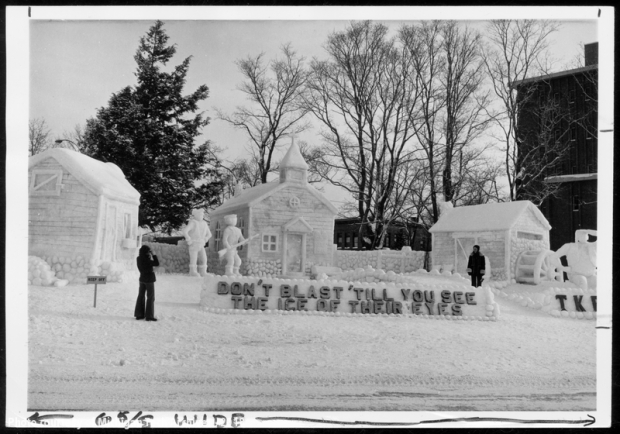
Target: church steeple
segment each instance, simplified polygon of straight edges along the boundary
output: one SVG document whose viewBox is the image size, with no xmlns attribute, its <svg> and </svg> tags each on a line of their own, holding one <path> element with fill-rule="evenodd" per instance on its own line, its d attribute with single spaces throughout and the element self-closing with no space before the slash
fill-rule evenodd
<svg viewBox="0 0 620 434">
<path fill-rule="evenodd" d="M 308 165 L 305 161 L 298 146 L 294 140 L 295 136 L 293 134 L 292 139 L 292 143 L 289 149 L 280 163 L 280 183 L 287 182 L 294 182 L 303 184 L 307 182 L 307 175 Z"/>
</svg>

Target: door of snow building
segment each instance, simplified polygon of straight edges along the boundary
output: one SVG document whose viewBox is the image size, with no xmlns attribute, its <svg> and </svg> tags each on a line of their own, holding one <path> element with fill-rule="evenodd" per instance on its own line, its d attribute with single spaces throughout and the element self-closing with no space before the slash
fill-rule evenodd
<svg viewBox="0 0 620 434">
<path fill-rule="evenodd" d="M 117 211 L 116 207 L 108 204 L 106 210 L 103 225 L 103 230 L 100 259 L 104 261 L 112 261 L 115 249 L 115 241 L 117 237 Z"/>
<path fill-rule="evenodd" d="M 476 245 L 476 238 L 470 237 L 464 238 L 455 238 L 455 244 L 456 272 L 460 273 L 463 277 L 467 277 L 467 268 L 469 257 L 473 250 L 473 246 Z"/>
<path fill-rule="evenodd" d="M 303 273 L 303 263 L 302 259 L 303 255 L 303 234 L 291 233 L 287 233 L 286 236 L 286 269 L 287 273 Z"/>
</svg>

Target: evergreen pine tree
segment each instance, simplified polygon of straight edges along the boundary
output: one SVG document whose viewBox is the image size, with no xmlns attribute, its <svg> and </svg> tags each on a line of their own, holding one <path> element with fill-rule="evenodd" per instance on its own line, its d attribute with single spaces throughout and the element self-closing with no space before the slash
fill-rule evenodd
<svg viewBox="0 0 620 434">
<path fill-rule="evenodd" d="M 167 73 L 164 68 L 176 52 L 175 45 L 167 45 L 168 38 L 163 28 L 164 23 L 158 20 L 140 40 L 139 47 L 134 58 L 137 63 L 137 83 L 135 87 L 129 86 L 112 95 L 107 106 L 99 109 L 96 117 L 88 120 L 84 139 L 83 152 L 97 159 L 118 165 L 123 171 L 128 180 L 141 194 L 139 225 L 167 232 L 180 227 L 187 219 L 193 207 L 208 207 L 214 203 L 223 186 L 220 174 L 215 168 L 218 162 L 211 151 L 209 141 L 196 147 L 195 140 L 210 120 L 197 113 L 198 103 L 208 97 L 208 86 L 202 85 L 190 95 L 182 95 L 191 56 Z"/>
</svg>

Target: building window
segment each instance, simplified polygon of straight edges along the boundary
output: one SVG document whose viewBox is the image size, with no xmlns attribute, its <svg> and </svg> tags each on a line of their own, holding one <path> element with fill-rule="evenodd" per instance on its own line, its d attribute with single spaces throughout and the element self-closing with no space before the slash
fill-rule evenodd
<svg viewBox="0 0 620 434">
<path fill-rule="evenodd" d="M 215 250 L 218 251 L 220 250 L 221 235 L 221 226 L 219 221 L 216 222 L 214 239 L 215 243 Z"/>
<path fill-rule="evenodd" d="M 262 251 L 265 252 L 277 252 L 277 240 L 278 236 L 273 234 L 263 234 L 262 239 Z"/>
<path fill-rule="evenodd" d="M 580 209 L 580 205 L 579 196 L 575 195 L 574 197 L 573 195 L 573 211 L 579 211 Z"/>
<path fill-rule="evenodd" d="M 346 248 L 350 248 L 351 246 L 351 234 L 346 234 L 345 237 L 345 242 L 344 247 Z"/>
<path fill-rule="evenodd" d="M 35 170 L 31 172 L 30 194 L 34 195 L 49 196 L 58 196 L 62 187 L 61 181 L 62 181 L 62 170 Z"/>
<path fill-rule="evenodd" d="M 573 89 L 572 88 L 569 92 L 569 101 L 571 104 L 575 102 L 576 96 L 576 91 Z"/>
<path fill-rule="evenodd" d="M 125 238 L 128 239 L 132 238 L 132 234 L 131 215 L 132 214 L 126 213 L 124 215 L 124 228 Z"/>
<path fill-rule="evenodd" d="M 533 233 L 529 232 L 517 231 L 517 238 L 531 240 L 536 240 L 540 241 L 543 240 L 543 236 L 541 234 Z"/>
<path fill-rule="evenodd" d="M 238 220 L 238 226 L 241 231 L 242 236 L 245 238 L 246 231 L 245 230 L 245 221 L 243 217 L 240 217 Z M 240 246 L 239 251 L 243 250 L 244 246 Z"/>
<path fill-rule="evenodd" d="M 353 248 L 356 249 L 358 248 L 358 236 L 356 235 L 354 235 L 352 239 L 353 243 Z"/>
<path fill-rule="evenodd" d="M 343 235 L 342 233 L 338 233 L 337 236 L 337 245 L 339 249 L 342 249 L 343 247 Z"/>
<path fill-rule="evenodd" d="M 294 196 L 295 197 L 290 198 L 289 202 L 289 206 L 292 208 L 299 208 L 300 204 L 300 200 L 298 197 Z"/>
</svg>

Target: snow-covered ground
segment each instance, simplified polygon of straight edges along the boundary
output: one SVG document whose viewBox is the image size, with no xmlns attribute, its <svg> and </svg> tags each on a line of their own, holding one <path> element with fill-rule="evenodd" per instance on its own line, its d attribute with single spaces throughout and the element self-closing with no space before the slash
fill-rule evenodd
<svg viewBox="0 0 620 434">
<path fill-rule="evenodd" d="M 137 281 L 98 286 L 97 307 L 93 307 L 93 286 L 29 287 L 29 351 L 28 408 L 32 410 L 164 410 L 391 411 L 471 411 L 594 410 L 596 406 L 595 384 L 596 376 L 595 321 L 553 317 L 547 313 L 526 308 L 504 296 L 495 297 L 502 311 L 499 321 L 451 321 L 421 318 L 376 316 L 350 317 L 264 314 L 217 314 L 200 310 L 201 279 L 178 275 L 160 275 L 156 284 L 156 322 L 136 321 L 132 316 L 138 288 Z M 533 286 L 510 285 L 505 292 L 532 292 Z M 432 276 L 439 282 L 447 278 Z"/>
</svg>

